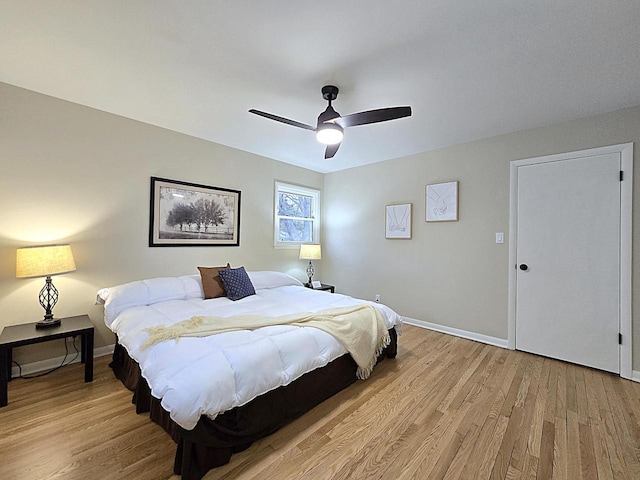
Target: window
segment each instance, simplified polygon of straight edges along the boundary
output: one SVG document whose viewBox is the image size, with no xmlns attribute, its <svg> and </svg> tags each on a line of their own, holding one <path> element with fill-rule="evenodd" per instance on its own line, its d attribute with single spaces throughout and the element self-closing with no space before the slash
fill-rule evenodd
<svg viewBox="0 0 640 480">
<path fill-rule="evenodd" d="M 275 217 L 274 232 L 275 246 L 298 246 L 302 243 L 319 243 L 320 239 L 320 190 L 318 190 L 284 183 L 276 182 L 275 189 Z"/>
</svg>

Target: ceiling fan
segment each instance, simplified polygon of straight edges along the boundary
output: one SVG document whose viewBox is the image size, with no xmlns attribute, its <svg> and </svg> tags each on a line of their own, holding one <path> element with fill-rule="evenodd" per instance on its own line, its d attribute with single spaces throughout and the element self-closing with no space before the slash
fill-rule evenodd
<svg viewBox="0 0 640 480">
<path fill-rule="evenodd" d="M 359 112 L 344 116 L 335 111 L 332 106 L 332 101 L 336 99 L 339 91 L 338 87 L 331 85 L 322 87 L 322 97 L 328 101 L 328 108 L 318 116 L 316 127 L 251 108 L 249 112 L 266 118 L 304 129 L 316 132 L 316 137 L 319 142 L 327 145 L 324 157 L 325 159 L 332 158 L 338 150 L 342 141 L 344 128 L 349 127 L 375 123 L 411 116 L 412 112 L 411 106 L 391 107 Z"/>
</svg>

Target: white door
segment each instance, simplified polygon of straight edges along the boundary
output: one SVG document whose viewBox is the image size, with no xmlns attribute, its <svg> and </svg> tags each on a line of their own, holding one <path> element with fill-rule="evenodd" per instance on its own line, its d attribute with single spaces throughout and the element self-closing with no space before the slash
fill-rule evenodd
<svg viewBox="0 0 640 480">
<path fill-rule="evenodd" d="M 621 159 L 618 152 L 521 166 L 517 170 L 516 280 L 515 331 L 516 349 L 551 357 L 619 374 L 620 290 L 620 184 Z"/>
</svg>

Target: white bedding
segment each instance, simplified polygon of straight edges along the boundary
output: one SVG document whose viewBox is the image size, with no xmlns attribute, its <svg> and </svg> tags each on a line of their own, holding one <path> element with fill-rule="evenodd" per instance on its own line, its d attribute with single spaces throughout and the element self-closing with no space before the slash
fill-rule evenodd
<svg viewBox="0 0 640 480">
<path fill-rule="evenodd" d="M 314 312 L 328 308 L 368 303 L 380 309 L 388 328 L 401 325 L 401 317 L 389 307 L 343 295 L 308 289 L 293 277 L 277 272 L 248 272 L 257 294 L 234 302 L 225 297 L 204 300 L 199 275 L 151 279 L 100 290 L 98 300 L 105 303 L 105 323 L 118 337 L 119 342 L 139 365 L 154 397 L 161 399 L 162 406 L 176 423 L 189 430 L 194 428 L 201 414 L 214 418 L 217 414 L 246 403 L 262 394 L 293 381 L 308 372 L 325 365 L 347 352 L 343 346 L 329 334 L 311 327 L 273 326 L 250 331 L 244 330 L 197 338 L 182 338 L 178 341 L 163 342 L 141 351 L 140 347 L 147 338 L 146 328 L 157 325 L 169 326 L 196 315 L 234 316 L 251 314 L 275 316 L 301 312 Z"/>
</svg>

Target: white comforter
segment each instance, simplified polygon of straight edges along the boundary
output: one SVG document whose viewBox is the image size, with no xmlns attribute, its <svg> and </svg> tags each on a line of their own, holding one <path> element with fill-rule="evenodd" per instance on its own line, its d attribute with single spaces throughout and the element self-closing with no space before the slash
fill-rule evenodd
<svg viewBox="0 0 640 480">
<path fill-rule="evenodd" d="M 313 290 L 304 287 L 296 279 L 276 272 L 248 272 L 256 289 L 256 294 L 234 302 L 225 297 L 205 300 L 197 290 L 199 278 L 195 276 L 147 280 L 99 291 L 99 300 L 105 301 L 105 321 L 132 358 L 139 363 L 142 375 L 150 386 L 152 395 L 159 399 L 174 421 L 186 429 L 193 429 L 202 414 L 214 418 L 217 414 L 246 403 L 260 395 L 290 382 L 346 353 L 344 347 L 329 334 L 311 327 L 273 326 L 250 331 L 243 330 L 198 338 L 182 338 L 178 341 L 163 342 L 141 351 L 140 347 L 147 337 L 145 328 L 156 325 L 168 326 L 196 315 L 230 316 L 252 314 L 275 316 L 304 311 L 313 312 L 332 307 L 369 303 L 348 296 Z M 381 310 L 388 328 L 401 325 L 401 317 L 385 305 L 371 303 Z"/>
</svg>

